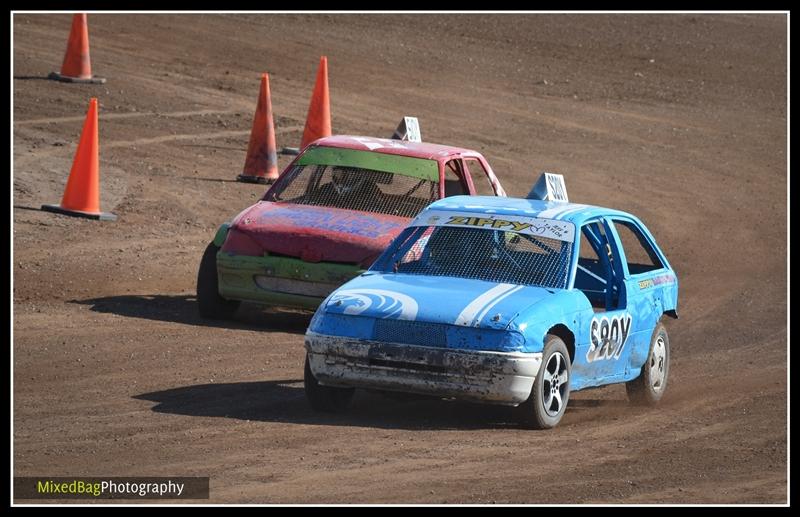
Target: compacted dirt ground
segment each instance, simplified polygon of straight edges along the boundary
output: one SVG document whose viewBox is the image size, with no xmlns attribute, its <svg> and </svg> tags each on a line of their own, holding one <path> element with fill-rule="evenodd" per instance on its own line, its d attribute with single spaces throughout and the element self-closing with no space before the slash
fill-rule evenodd
<svg viewBox="0 0 800 517">
<path fill-rule="evenodd" d="M 71 15 L 13 15 L 13 374 L 14 474 L 20 476 L 210 476 L 211 502 L 298 503 L 781 503 L 787 500 L 787 44 L 785 15 L 99 15 L 89 15 L 92 71 L 109 79 L 105 85 L 69 85 L 43 79 L 62 61 Z M 329 58 L 334 133 L 389 136 L 403 114 L 419 116 L 424 140 L 478 149 L 487 157 L 510 195 L 523 196 L 543 169 L 565 174 L 571 200 L 620 208 L 638 214 L 652 230 L 680 277 L 680 320 L 668 322 L 673 353 L 668 392 L 659 409 L 629 407 L 622 385 L 575 393 L 560 427 L 535 433 L 517 427 L 508 408 L 358 393 L 351 412 L 336 417 L 311 412 L 302 390 L 303 338 L 309 314 L 245 307 L 230 325 L 200 321 L 193 292 L 199 260 L 216 227 L 259 198 L 266 188 L 232 181 L 241 172 L 261 73 L 269 71 L 279 146 L 298 146 L 320 54 Z M 91 96 L 99 98 L 102 208 L 120 216 L 110 224 L 40 212 L 41 203 L 59 203 Z"/>
</svg>

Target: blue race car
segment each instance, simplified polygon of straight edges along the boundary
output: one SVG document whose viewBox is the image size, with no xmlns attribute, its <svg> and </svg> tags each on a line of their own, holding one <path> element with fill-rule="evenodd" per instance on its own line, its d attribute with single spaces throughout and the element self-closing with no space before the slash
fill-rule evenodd
<svg viewBox="0 0 800 517">
<path fill-rule="evenodd" d="M 314 410 L 343 411 L 357 388 L 409 392 L 515 406 L 522 425 L 532 428 L 553 428 L 562 419 L 571 391 L 623 382 L 633 403 L 656 404 L 667 387 L 670 354 L 669 339 L 661 317 L 677 317 L 678 280 L 652 235 L 637 217 L 617 210 L 566 202 L 508 198 L 455 196 L 432 203 L 403 230 L 369 270 L 340 287 L 324 300 L 311 321 L 306 336 L 305 392 Z"/>
</svg>

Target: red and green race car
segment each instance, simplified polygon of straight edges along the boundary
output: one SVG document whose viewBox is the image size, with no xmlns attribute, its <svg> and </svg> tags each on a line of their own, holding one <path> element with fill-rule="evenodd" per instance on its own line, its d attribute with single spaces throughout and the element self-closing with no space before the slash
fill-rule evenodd
<svg viewBox="0 0 800 517">
<path fill-rule="evenodd" d="M 242 301 L 315 310 L 327 295 L 344 283 L 365 271 L 412 219 L 433 201 L 453 195 L 507 195 L 481 153 L 459 147 L 358 136 L 332 136 L 315 141 L 291 162 L 261 200 L 239 213 L 233 220 L 222 225 L 205 251 L 198 271 L 197 296 L 200 315 L 205 318 L 226 319 L 231 318 Z"/>
</svg>

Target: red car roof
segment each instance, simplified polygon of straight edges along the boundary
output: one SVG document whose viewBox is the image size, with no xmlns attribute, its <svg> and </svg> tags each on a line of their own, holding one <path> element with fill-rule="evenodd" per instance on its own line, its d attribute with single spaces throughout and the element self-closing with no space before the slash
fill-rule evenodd
<svg viewBox="0 0 800 517">
<path fill-rule="evenodd" d="M 440 161 L 456 155 L 467 154 L 477 154 L 476 152 L 468 149 L 424 142 L 422 143 L 370 137 L 343 135 L 337 135 L 317 140 L 309 145 L 342 148 L 361 150 L 369 150 L 375 152 L 413 157 Z"/>
</svg>

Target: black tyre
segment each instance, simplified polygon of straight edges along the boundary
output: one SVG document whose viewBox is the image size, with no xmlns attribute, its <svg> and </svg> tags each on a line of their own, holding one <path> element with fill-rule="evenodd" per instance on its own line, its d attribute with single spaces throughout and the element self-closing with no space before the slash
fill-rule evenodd
<svg viewBox="0 0 800 517">
<path fill-rule="evenodd" d="M 304 377 L 304 386 L 306 396 L 314 410 L 324 412 L 341 412 L 347 409 L 355 392 L 355 388 L 340 388 L 320 385 L 311 370 L 308 355 L 305 360 Z"/>
<path fill-rule="evenodd" d="M 240 304 L 239 301 L 225 299 L 219 295 L 218 282 L 218 276 L 216 264 L 216 256 L 219 249 L 212 241 L 207 247 L 202 258 L 198 273 L 197 282 L 197 299 L 200 316 L 204 318 L 215 319 L 231 319 Z"/>
<path fill-rule="evenodd" d="M 662 399 L 667 386 L 669 370 L 670 351 L 668 334 L 663 324 L 659 323 L 654 330 L 647 359 L 642 368 L 641 374 L 635 379 L 626 383 L 626 389 L 629 399 L 633 404 L 654 406 Z"/>
<path fill-rule="evenodd" d="M 543 353 L 542 364 L 536 377 L 529 398 L 517 408 L 519 421 L 524 427 L 534 429 L 549 429 L 554 427 L 560 422 L 568 403 L 570 391 L 569 384 L 571 364 L 569 354 L 566 346 L 562 339 L 554 335 L 547 335 Z"/>
</svg>

